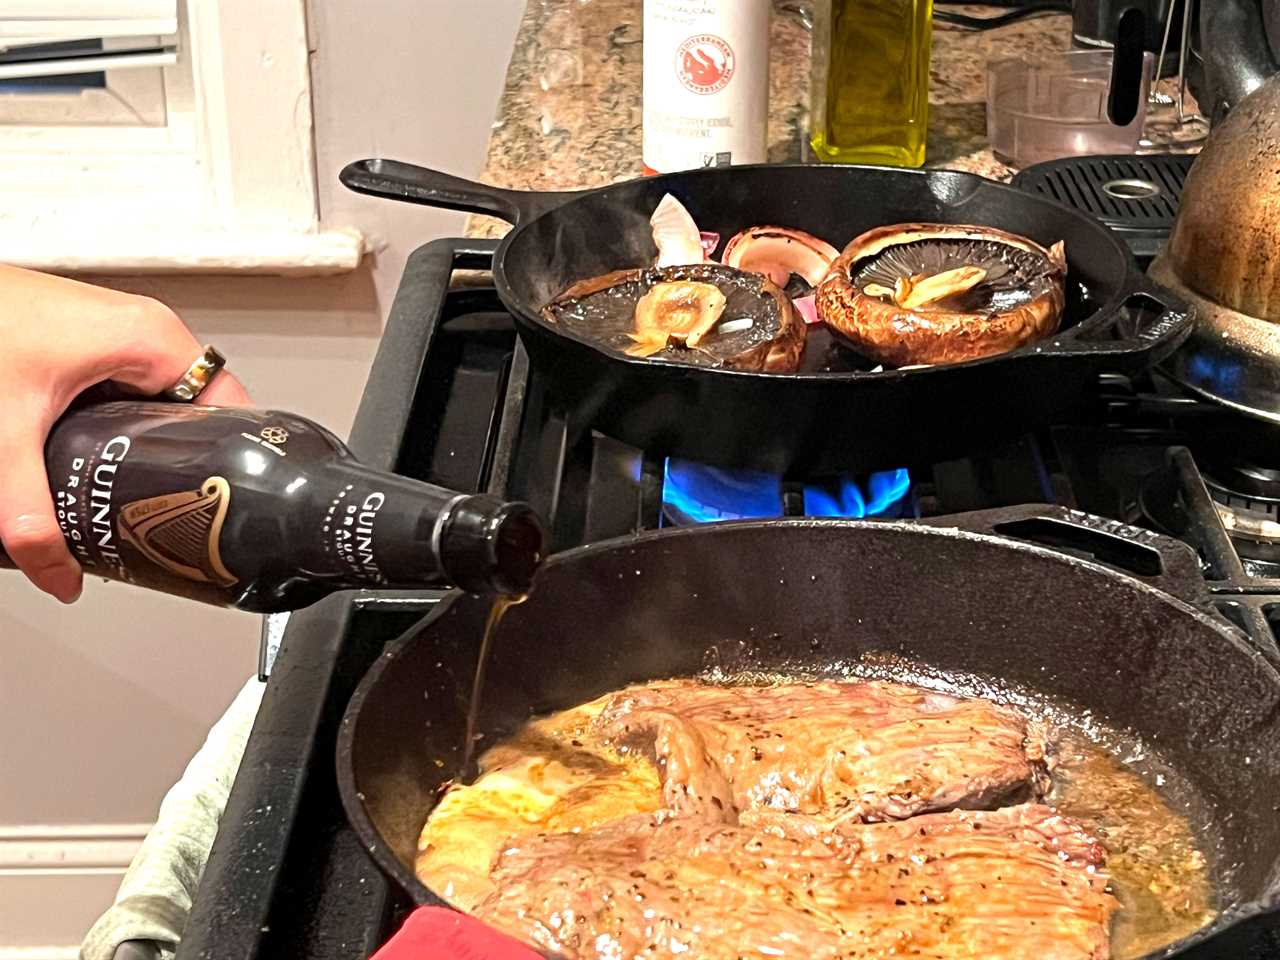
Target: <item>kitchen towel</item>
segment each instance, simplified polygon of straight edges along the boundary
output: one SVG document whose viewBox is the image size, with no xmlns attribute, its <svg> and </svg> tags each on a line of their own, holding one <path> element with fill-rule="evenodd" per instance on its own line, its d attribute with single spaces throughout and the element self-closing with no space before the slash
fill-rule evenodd
<svg viewBox="0 0 1280 960">
<path fill-rule="evenodd" d="M 203 746 L 189 763 L 181 779 L 169 791 L 162 801 L 155 826 L 150 830 L 122 880 L 114 905 L 95 923 L 81 946 L 81 960 L 113 960 L 119 944 L 129 940 L 155 941 L 164 960 L 172 958 L 186 921 L 266 685 L 254 678 L 246 683 L 222 717 L 212 727 Z"/>
<path fill-rule="evenodd" d="M 415 910 L 391 939 L 372 956 L 371 960 L 542 960 L 543 954 L 469 916 L 445 907 L 424 906 Z"/>
</svg>

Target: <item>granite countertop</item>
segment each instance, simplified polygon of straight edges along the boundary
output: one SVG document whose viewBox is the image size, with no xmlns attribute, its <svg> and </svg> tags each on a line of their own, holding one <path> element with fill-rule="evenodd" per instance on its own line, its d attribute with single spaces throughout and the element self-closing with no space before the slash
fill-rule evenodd
<svg viewBox="0 0 1280 960">
<path fill-rule="evenodd" d="M 496 186 L 540 190 L 592 187 L 638 176 L 641 168 L 641 0 L 528 0 L 506 77 L 481 179 Z M 1070 16 L 1042 15 L 990 31 L 966 30 L 935 22 L 933 33 L 927 166 L 943 166 L 1007 181 L 1014 172 L 991 154 L 985 131 L 986 64 L 1002 56 L 1034 57 L 1070 48 Z M 810 33 L 807 24 L 810 0 L 776 0 L 771 30 L 769 161 L 792 162 L 807 158 L 807 114 L 809 98 Z M 501 236 L 509 227 L 486 217 L 470 218 L 468 236 Z M 992 8 L 978 5 L 947 8 L 980 16 L 992 14 Z"/>
</svg>

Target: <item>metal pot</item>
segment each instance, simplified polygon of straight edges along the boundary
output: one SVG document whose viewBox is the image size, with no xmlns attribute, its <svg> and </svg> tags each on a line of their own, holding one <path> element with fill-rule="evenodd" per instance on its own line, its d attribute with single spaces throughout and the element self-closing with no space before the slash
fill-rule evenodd
<svg viewBox="0 0 1280 960">
<path fill-rule="evenodd" d="M 1188 388 L 1242 412 L 1280 424 L 1280 74 L 1245 99 L 1216 127 L 1190 172 L 1169 244 L 1149 269 L 1151 276 L 1192 302 L 1198 317 L 1192 335 L 1165 365 L 1171 374 Z"/>
<path fill-rule="evenodd" d="M 1214 0 L 1197 5 L 1198 41 L 1192 45 L 1187 66 L 1190 85 L 1202 112 L 1216 123 L 1273 75 L 1280 71 L 1280 0 Z"/>
</svg>

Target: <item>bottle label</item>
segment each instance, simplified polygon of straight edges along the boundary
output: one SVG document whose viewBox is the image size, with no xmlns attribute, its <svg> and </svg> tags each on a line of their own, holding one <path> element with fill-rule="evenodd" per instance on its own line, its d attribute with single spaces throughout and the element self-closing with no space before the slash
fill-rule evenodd
<svg viewBox="0 0 1280 960">
<path fill-rule="evenodd" d="M 119 508 L 118 534 L 155 564 L 184 579 L 230 587 L 239 579 L 224 566 L 220 552 L 219 540 L 230 502 L 231 488 L 227 480 L 217 475 L 207 479 L 198 489 L 133 501 Z"/>
<path fill-rule="evenodd" d="M 326 550 L 339 559 L 358 578 L 376 584 L 385 582 L 385 577 L 379 566 L 375 552 L 375 522 L 379 512 L 386 502 L 386 495 L 378 490 L 359 495 L 353 484 L 345 484 L 333 498 L 325 514 L 322 526 Z"/>
<path fill-rule="evenodd" d="M 46 461 L 57 520 L 69 548 L 88 574 L 155 587 L 209 601 L 222 602 L 239 595 L 261 576 L 264 543 L 282 535 L 281 517 L 266 506 L 266 495 L 276 490 L 271 467 L 288 462 L 285 447 L 294 445 L 293 424 L 283 415 L 246 410 L 222 410 L 211 416 L 207 409 L 181 404 L 134 402 L 92 404 L 69 415 L 55 427 L 46 446 Z M 329 440 L 311 436 L 311 453 L 326 454 Z M 289 470 L 289 479 L 302 474 Z"/>
<path fill-rule="evenodd" d="M 768 52 L 770 3 L 766 0 L 645 0 L 643 58 L 643 160 L 646 171 L 668 172 L 685 169 L 764 162 L 767 151 Z"/>
<path fill-rule="evenodd" d="M 67 542 L 80 563 L 90 568 L 98 567 L 111 568 L 120 579 L 127 579 L 114 522 L 113 502 L 116 496 L 116 474 L 132 447 L 131 437 L 121 434 L 112 437 L 90 456 L 73 456 L 62 476 L 53 476 L 56 518 Z"/>
<path fill-rule="evenodd" d="M 674 68 L 678 78 L 684 87 L 695 94 L 710 95 L 724 89 L 729 83 L 736 69 L 735 54 L 726 40 L 714 34 L 699 34 L 689 37 L 678 46 Z"/>
</svg>

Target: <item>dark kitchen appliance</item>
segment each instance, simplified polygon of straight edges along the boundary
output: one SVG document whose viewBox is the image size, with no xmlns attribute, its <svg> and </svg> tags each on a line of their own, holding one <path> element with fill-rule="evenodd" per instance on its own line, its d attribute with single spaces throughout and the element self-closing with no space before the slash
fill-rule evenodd
<svg viewBox="0 0 1280 960">
<path fill-rule="evenodd" d="M 842 166 L 764 166 L 692 171 L 640 179 L 574 194 L 542 194 L 494 188 L 394 161 L 366 160 L 348 165 L 340 176 L 348 187 L 375 196 L 497 215 L 517 225 L 495 253 L 495 283 L 540 377 L 563 406 L 581 412 L 576 428 L 592 427 L 643 450 L 723 465 L 808 474 L 893 467 L 904 458 L 952 456 L 1044 423 L 1089 393 L 1100 372 L 1136 372 L 1165 357 L 1185 337 L 1191 319 L 1183 304 L 1137 273 L 1125 246 L 1094 220 L 1065 206 L 967 173 Z M 841 245 L 871 227 L 892 223 L 930 221 L 985 224 L 1027 236 L 1046 246 L 1064 240 L 1069 269 L 1064 328 L 1053 336 L 999 356 L 956 364 L 875 372 L 854 353 L 834 345 L 824 327 L 812 328 L 802 371 L 784 375 L 690 366 L 612 354 L 542 318 L 541 308 L 556 294 L 575 281 L 651 262 L 655 254 L 647 218 L 667 192 L 681 200 L 702 228 L 727 238 L 752 224 L 781 224 L 824 236 L 838 223 L 841 235 L 826 238 Z M 750 424 L 750 430 L 721 430 L 713 424 Z"/>
<path fill-rule="evenodd" d="M 1204 116 L 1216 123 L 1263 82 L 1280 71 L 1280 0 L 1187 0 L 1193 4 L 1188 28 L 1185 70 L 1188 85 Z M 1073 38 L 1077 45 L 1089 47 L 1112 46 L 1121 17 L 1130 8 L 1139 11 L 1144 17 L 1144 46 L 1151 51 L 1159 51 L 1164 41 L 1163 75 L 1179 72 L 1184 8 L 1183 0 L 1072 0 Z"/>
<path fill-rule="evenodd" d="M 1280 70 L 1280 0 L 1198 0 L 1197 37 L 1192 45 L 1187 69 L 1190 87 L 1200 106 L 1201 112 L 1216 123 L 1247 96 Z"/>
<path fill-rule="evenodd" d="M 1072 29 L 1073 41 L 1077 46 L 1110 48 L 1114 45 L 1121 18 L 1130 10 L 1137 10 L 1143 17 L 1143 48 L 1158 54 L 1161 45 L 1165 23 L 1172 10 L 1176 23 L 1181 21 L 1183 0 L 1072 0 Z"/>
<path fill-rule="evenodd" d="M 440 593 L 387 594 L 341 594 L 290 616 L 277 656 L 268 644 L 268 688 L 178 952 L 179 960 L 354 960 L 366 958 L 390 933 L 411 904 L 372 862 L 363 842 L 347 822 L 338 795 L 335 754 L 343 713 L 365 670 L 440 600 Z M 351 437 L 352 450 L 366 463 L 461 490 L 490 490 L 528 497 L 549 522 L 557 551 L 663 524 L 666 459 L 573 425 L 574 415 L 552 404 L 547 385 L 518 344 L 514 324 L 491 288 L 445 289 L 456 270 L 486 267 L 496 245 L 477 241 L 436 241 L 410 257 Z M 878 506 L 923 518 L 1030 503 L 1049 503 L 1110 518 L 1118 539 L 1050 524 L 1066 556 L 1101 555 L 1103 562 L 1150 563 L 1147 539 L 1130 526 L 1171 534 L 1196 549 L 1201 586 L 1189 569 L 1175 567 L 1177 590 L 1243 630 L 1261 658 L 1280 663 L 1280 564 L 1256 555 L 1257 542 L 1229 539 L 1220 517 L 1265 518 L 1268 501 L 1233 499 L 1227 492 L 1250 475 L 1231 455 L 1269 449 L 1254 442 L 1205 446 L 1240 419 L 1147 377 L 1107 377 L 1092 403 L 1051 427 L 1017 438 L 989 455 L 901 463 L 912 485 L 896 502 L 887 494 Z M 1260 960 L 1280 955 L 1280 940 L 1267 919 L 1260 917 L 1186 956 Z M 827 477 L 779 478 L 779 510 L 793 516 L 804 511 L 806 486 L 825 484 Z M 1025 524 L 1010 531 L 1040 539 L 1046 529 Z M 1122 588 L 1156 605 L 1147 588 L 1126 583 Z M 1219 505 L 1207 494 L 1201 469 L 1210 474 Z M 1196 615 L 1207 636 L 1219 637 L 1218 628 Z M 1016 548 L 1047 562 L 1039 547 Z M 857 476 L 869 501 L 871 478 Z"/>
<path fill-rule="evenodd" d="M 1163 246 L 1173 226 L 1184 184 L 1195 157 L 1183 154 L 1153 154 L 1149 155 L 1106 155 L 1071 157 L 1033 165 L 1019 172 L 1012 181 L 1015 186 L 1087 212 L 1102 222 L 1126 243 L 1136 257 L 1154 257 Z"/>
</svg>

